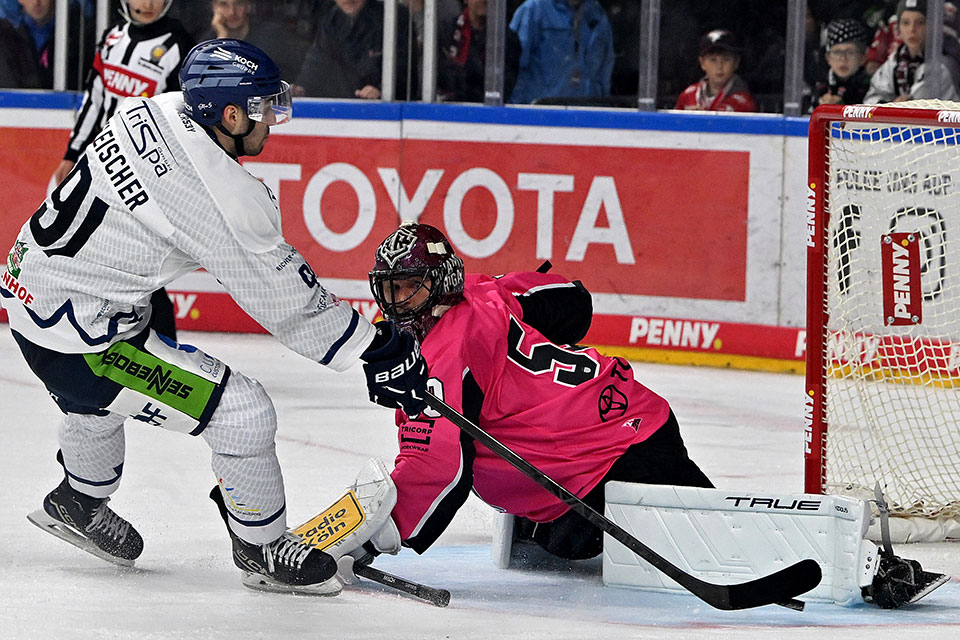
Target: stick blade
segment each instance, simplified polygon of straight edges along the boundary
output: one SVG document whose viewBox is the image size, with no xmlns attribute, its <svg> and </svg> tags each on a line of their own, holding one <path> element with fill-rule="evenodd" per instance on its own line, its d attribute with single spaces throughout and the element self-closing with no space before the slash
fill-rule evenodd
<svg viewBox="0 0 960 640">
<path fill-rule="evenodd" d="M 744 609 L 790 601 L 794 598 L 815 588 L 823 578 L 819 564 L 813 559 L 806 559 L 774 573 L 746 583 L 732 585 L 728 585 L 726 601 L 718 604 L 711 602 L 716 608 L 731 610 Z"/>
</svg>

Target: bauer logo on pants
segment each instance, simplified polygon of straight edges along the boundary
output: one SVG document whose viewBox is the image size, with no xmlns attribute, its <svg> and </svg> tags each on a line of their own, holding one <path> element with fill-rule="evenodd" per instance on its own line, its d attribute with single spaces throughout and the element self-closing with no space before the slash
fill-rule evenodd
<svg viewBox="0 0 960 640">
<path fill-rule="evenodd" d="M 881 237 L 881 257 L 883 288 L 883 302 L 884 324 L 888 326 L 895 325 L 916 325 L 922 323 L 922 307 L 921 274 L 918 235 L 914 233 L 893 233 Z"/>
</svg>

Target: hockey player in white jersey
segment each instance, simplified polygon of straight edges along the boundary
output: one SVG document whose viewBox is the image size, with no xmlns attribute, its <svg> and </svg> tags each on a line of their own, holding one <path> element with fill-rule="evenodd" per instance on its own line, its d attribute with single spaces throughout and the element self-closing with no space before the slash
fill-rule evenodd
<svg viewBox="0 0 960 640">
<path fill-rule="evenodd" d="M 244 584 L 256 589 L 326 594 L 339 592 L 332 557 L 305 545 L 287 530 L 283 482 L 275 448 L 276 412 L 260 384 L 198 348 L 174 342 L 150 330 L 150 293 L 201 266 L 218 279 L 241 307 L 290 349 L 339 371 L 362 358 L 371 400 L 415 414 L 422 410 L 427 371 L 415 339 L 388 323 L 371 324 L 325 288 L 300 253 L 283 239 L 276 197 L 236 161 L 239 156 L 260 154 L 272 127 L 291 118 L 290 90 L 273 61 L 257 48 L 237 40 L 215 40 L 199 44 L 187 56 L 180 74 L 182 92 L 127 100 L 80 157 L 72 171 L 24 225 L 9 254 L 0 289 L 12 333 L 28 363 L 65 415 L 58 434 L 65 479 L 28 518 L 43 529 L 112 562 L 132 564 L 144 546 L 139 532 L 107 506 L 120 481 L 124 457 L 124 423 L 126 419 L 202 437 L 212 449 L 212 466 L 218 482 L 212 493 L 228 526 L 236 564 L 244 571 Z"/>
<path fill-rule="evenodd" d="M 174 0 L 121 0 L 119 9 L 124 20 L 104 32 L 85 82 L 83 100 L 63 159 L 54 172 L 54 180 L 58 185 L 72 169 L 80 155 L 114 114 L 120 103 L 129 96 L 151 97 L 157 94 L 179 89 L 179 72 L 183 58 L 195 43 L 180 22 L 166 15 Z M 165 289 L 153 293 L 151 301 L 154 308 L 152 327 L 162 334 L 176 340 L 174 309 Z"/>
</svg>

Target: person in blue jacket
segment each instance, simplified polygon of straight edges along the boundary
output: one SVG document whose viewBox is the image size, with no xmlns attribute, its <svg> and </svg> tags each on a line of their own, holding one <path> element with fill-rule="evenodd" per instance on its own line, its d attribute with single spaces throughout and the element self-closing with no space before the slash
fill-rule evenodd
<svg viewBox="0 0 960 640">
<path fill-rule="evenodd" d="M 509 28 L 517 34 L 522 47 L 518 76 L 510 101 L 514 103 L 531 103 L 538 99 L 562 97 L 579 98 L 609 96 L 614 60 L 614 51 L 611 25 L 604 10 L 596 0 L 527 0 L 516 9 Z"/>
</svg>

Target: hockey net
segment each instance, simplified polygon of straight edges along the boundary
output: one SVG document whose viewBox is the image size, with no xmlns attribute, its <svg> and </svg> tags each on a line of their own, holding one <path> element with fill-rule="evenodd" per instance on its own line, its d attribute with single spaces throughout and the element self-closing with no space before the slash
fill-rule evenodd
<svg viewBox="0 0 960 640">
<path fill-rule="evenodd" d="M 918 101 L 878 106 L 829 106 L 818 108 L 810 120 L 807 222 L 808 270 L 807 328 L 806 487 L 807 492 L 850 495 L 870 501 L 878 482 L 891 509 L 894 538 L 904 541 L 960 536 L 960 103 Z"/>
</svg>

